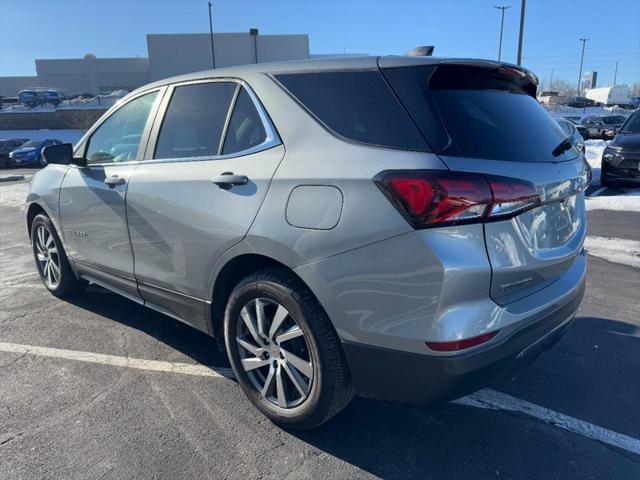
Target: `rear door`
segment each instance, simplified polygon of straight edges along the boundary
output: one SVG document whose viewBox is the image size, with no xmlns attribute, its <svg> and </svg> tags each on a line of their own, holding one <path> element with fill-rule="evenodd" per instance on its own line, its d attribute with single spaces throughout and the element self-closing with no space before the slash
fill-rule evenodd
<svg viewBox="0 0 640 480">
<path fill-rule="evenodd" d="M 222 253 L 242 240 L 254 219 L 267 191 L 272 177 L 285 152 L 274 129 L 254 93 L 242 82 L 226 80 L 193 82 L 174 86 L 167 92 L 163 116 L 158 114 L 145 159 L 138 168 L 127 192 L 127 213 L 135 266 L 135 275 L 146 304 L 204 330 L 205 310 L 208 306 L 210 279 L 213 266 Z"/>
<path fill-rule="evenodd" d="M 533 184 L 541 199 L 542 205 L 508 220 L 489 222 L 484 225 L 486 247 L 492 268 L 491 296 L 498 304 L 505 304 L 528 295 L 556 281 L 571 267 L 581 251 L 586 229 L 586 221 L 583 192 L 588 183 L 588 171 L 581 155 L 570 142 L 565 144 L 566 135 L 535 100 L 535 83 L 523 70 L 495 65 L 445 65 L 408 68 L 391 68 L 383 71 L 434 150 L 451 170 L 522 179 Z"/>
</svg>

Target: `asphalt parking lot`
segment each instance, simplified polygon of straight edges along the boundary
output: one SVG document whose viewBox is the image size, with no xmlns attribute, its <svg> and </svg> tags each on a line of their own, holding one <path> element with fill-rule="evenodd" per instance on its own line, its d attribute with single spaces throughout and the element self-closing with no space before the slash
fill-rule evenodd
<svg viewBox="0 0 640 480">
<path fill-rule="evenodd" d="M 502 400 L 491 408 L 482 408 L 481 395 L 427 409 L 410 408 L 357 398 L 347 409 L 317 431 L 301 433 L 278 429 L 253 409 L 232 379 L 226 377 L 228 364 L 212 339 L 178 322 L 95 286 L 69 303 L 50 296 L 37 278 L 20 208 L 0 205 L 0 479 L 63 478 L 303 478 L 342 479 L 352 478 L 525 479 L 640 479 L 640 269 L 590 256 L 587 293 L 573 326 L 559 343 L 533 363 L 485 392 Z M 640 213 L 601 211 L 589 212 L 589 235 L 640 241 Z M 514 399 L 519 408 L 506 409 L 503 399 Z"/>
</svg>

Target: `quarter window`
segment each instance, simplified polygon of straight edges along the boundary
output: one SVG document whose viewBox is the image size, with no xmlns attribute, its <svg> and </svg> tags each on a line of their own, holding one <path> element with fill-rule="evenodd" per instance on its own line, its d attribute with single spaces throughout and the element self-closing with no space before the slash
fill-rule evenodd
<svg viewBox="0 0 640 480">
<path fill-rule="evenodd" d="M 158 138 L 154 158 L 159 159 L 185 158 L 215 156 L 219 154 L 221 140 L 230 105 L 237 86 L 234 82 L 208 82 L 176 87 L 168 107 Z"/>
<path fill-rule="evenodd" d="M 127 103 L 114 113 L 97 128 L 90 138 L 86 154 L 87 164 L 108 163 L 116 163 L 136 160 L 144 128 L 159 92 L 155 91 L 137 98 Z"/>
<path fill-rule="evenodd" d="M 242 88 L 235 103 L 233 111 L 227 130 L 222 153 L 226 155 L 244 151 L 259 145 L 266 141 L 267 135 L 264 126 L 254 103 L 246 90 Z"/>
</svg>

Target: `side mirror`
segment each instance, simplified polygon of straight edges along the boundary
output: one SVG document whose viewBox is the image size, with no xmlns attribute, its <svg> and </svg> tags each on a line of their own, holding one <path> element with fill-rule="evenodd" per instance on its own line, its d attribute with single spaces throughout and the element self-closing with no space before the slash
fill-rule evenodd
<svg viewBox="0 0 640 480">
<path fill-rule="evenodd" d="M 64 144 L 52 145 L 44 148 L 42 154 L 47 163 L 54 164 L 60 164 L 65 165 L 74 164 L 80 166 L 85 166 L 86 162 L 85 159 L 73 157 L 73 147 L 70 143 Z"/>
</svg>

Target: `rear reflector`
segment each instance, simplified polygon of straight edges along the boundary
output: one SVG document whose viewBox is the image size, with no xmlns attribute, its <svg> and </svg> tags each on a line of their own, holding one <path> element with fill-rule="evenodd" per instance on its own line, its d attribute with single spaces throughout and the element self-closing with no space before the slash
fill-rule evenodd
<svg viewBox="0 0 640 480">
<path fill-rule="evenodd" d="M 383 172 L 374 178 L 375 182 L 410 223 L 416 228 L 428 228 L 436 226 L 483 222 L 511 217 L 540 205 L 540 199 L 534 185 L 524 180 L 495 176 L 444 171 L 432 171 L 413 170 L 409 171 L 391 171 Z"/>
<path fill-rule="evenodd" d="M 470 348 L 487 342 L 495 337 L 499 332 L 499 330 L 474 337 L 448 342 L 425 342 L 426 344 L 431 350 L 443 352 L 448 352 L 457 351 Z"/>
</svg>

